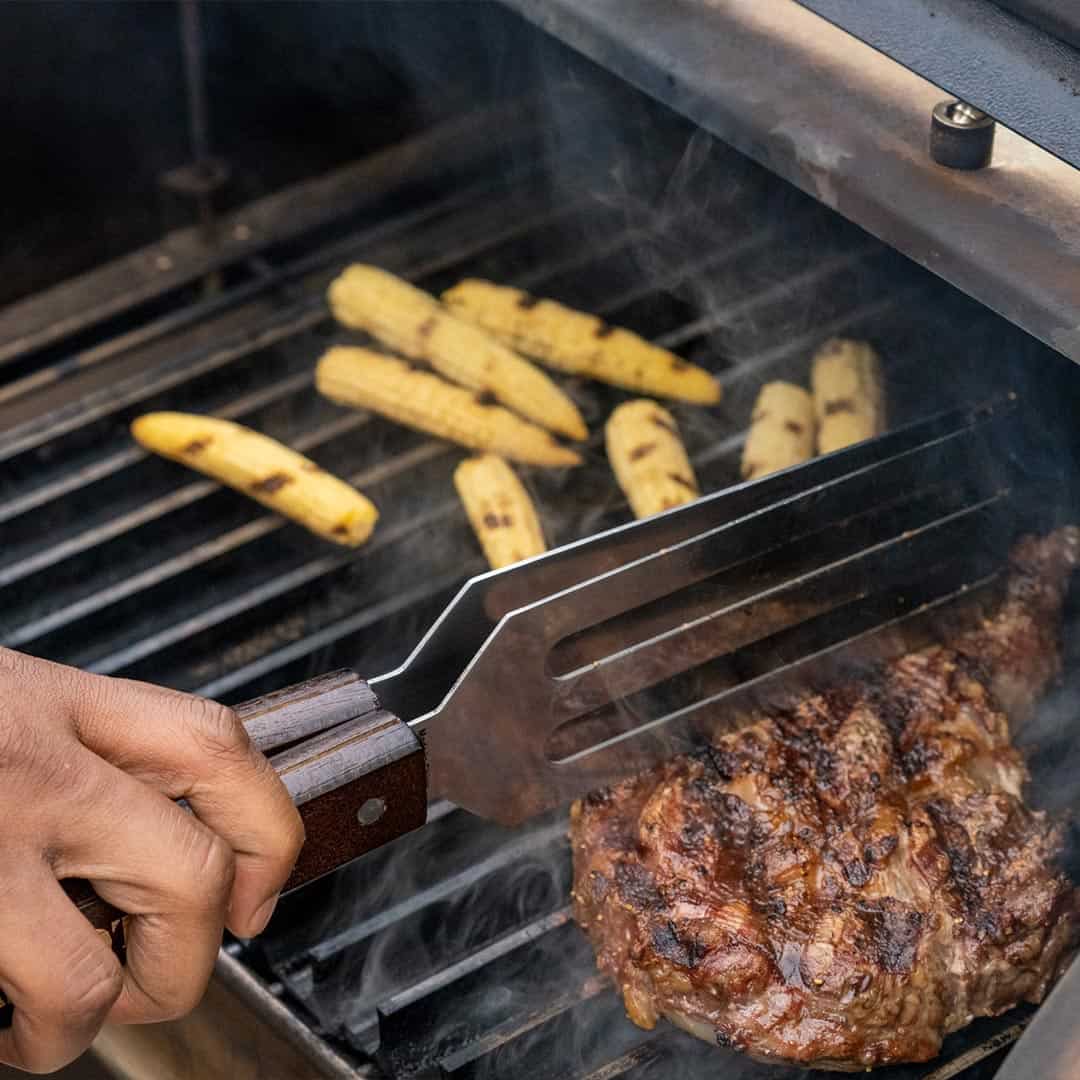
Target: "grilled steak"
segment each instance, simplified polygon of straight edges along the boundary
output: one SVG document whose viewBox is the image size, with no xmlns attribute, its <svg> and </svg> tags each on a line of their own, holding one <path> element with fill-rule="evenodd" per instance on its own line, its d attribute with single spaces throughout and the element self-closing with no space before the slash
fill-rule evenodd
<svg viewBox="0 0 1080 1080">
<path fill-rule="evenodd" d="M 1074 948 L 1080 928 L 1078 896 L 1055 862 L 1061 845 L 1060 829 L 1021 800 L 1026 766 L 1010 742 L 1009 719 L 1023 718 L 1060 667 L 1058 636 L 1061 604 L 1069 573 L 1080 557 L 1080 529 L 1065 529 L 1042 539 L 1027 538 L 1014 549 L 1012 576 L 998 612 L 950 643 L 905 656 L 861 683 L 807 698 L 791 711 L 715 739 L 708 751 L 673 761 L 574 804 L 571 820 L 576 918 L 592 939 L 600 967 L 613 977 L 633 1021 L 650 1029 L 661 1015 L 698 1036 L 770 1060 L 845 1071 L 934 1057 L 945 1035 L 979 1017 L 1042 998 Z"/>
</svg>

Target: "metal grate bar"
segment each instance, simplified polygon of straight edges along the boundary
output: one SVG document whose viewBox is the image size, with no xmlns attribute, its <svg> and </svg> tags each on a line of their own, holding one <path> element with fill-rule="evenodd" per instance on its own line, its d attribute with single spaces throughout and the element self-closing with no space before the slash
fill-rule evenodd
<svg viewBox="0 0 1080 1080">
<path fill-rule="evenodd" d="M 299 186 L 283 189 L 233 212 L 222 221 L 220 247 L 208 250 L 197 227 L 169 234 L 160 246 L 133 252 L 98 269 L 0 311 L 0 367 L 183 286 L 212 269 L 219 269 L 264 248 L 268 234 L 276 241 L 291 240 L 354 213 L 375 211 L 383 198 L 406 186 L 409 181 L 446 183 L 464 164 L 473 170 L 491 154 L 491 124 L 499 125 L 501 147 L 535 159 L 543 156 L 543 128 L 539 122 L 550 102 L 516 100 L 449 120 L 393 146 Z M 580 92 L 561 86 L 555 94 L 566 106 L 589 107 Z M 148 273 L 162 254 L 168 258 L 168 270 Z M 571 156 L 575 148 L 569 143 L 563 150 Z"/>
<path fill-rule="evenodd" d="M 472 1039 L 462 1031 L 481 1023 L 485 1032 L 521 1013 L 512 993 L 506 996 L 505 1003 L 493 1004 L 484 1017 L 470 1017 L 469 994 L 482 991 L 491 973 L 508 979 L 532 972 L 531 982 L 549 981 L 559 968 L 568 975 L 577 959 L 588 947 L 576 933 L 569 906 L 530 922 L 386 1000 L 379 1007 L 380 1055 L 399 1069 L 420 1053 L 426 1060 L 438 1060 L 453 1047 L 446 1042 L 466 1043 Z M 450 1002 L 461 1017 L 459 1024 L 446 1024 L 439 1006 Z M 534 951 L 551 962 L 545 971 L 527 959 Z"/>
<path fill-rule="evenodd" d="M 655 1039 L 634 1049 L 584 1076 L 581 1080 L 614 1080 L 639 1067 L 648 1066 L 660 1061 L 664 1052 L 661 1040 Z"/>
<path fill-rule="evenodd" d="M 1017 1040 L 1026 1028 L 1029 1019 L 1009 1026 L 984 1042 L 960 1054 L 955 1058 L 926 1075 L 922 1080 L 952 1080 Z"/>
<path fill-rule="evenodd" d="M 101 479 L 150 456 L 139 447 L 133 446 L 58 481 L 32 491 L 24 498 L 17 498 L 0 505 L 0 523 L 47 503 L 49 499 L 68 495 L 94 481 Z M 313 386 L 313 373 L 305 369 L 257 392 L 246 395 L 211 413 L 232 420 Z M 577 254 L 552 267 L 542 267 L 528 276 L 535 280 L 615 253 L 643 237 L 643 233 L 622 233 L 599 252 L 595 249 Z M 305 452 L 352 428 L 341 426 L 339 420 L 318 431 L 290 437 L 289 442 L 294 448 Z M 99 530 L 87 530 L 85 544 L 80 548 L 73 540 L 50 550 L 59 551 L 62 547 L 69 555 L 126 531 L 118 518 L 115 524 L 110 523 L 110 532 L 95 541 L 89 538 Z M 45 551 L 40 553 L 27 563 L 34 568 L 50 565 L 66 555 L 51 559 Z M 23 577 L 34 569 L 14 574 L 8 578 L 0 571 L 0 586 Z M 221 484 L 203 484 L 200 488 L 202 496 L 221 489 Z M 416 279 L 427 267 L 405 271 L 405 276 Z M 134 524 L 143 524 L 155 516 L 147 511 L 149 516 L 139 517 Z M 158 500 L 162 514 L 168 511 L 167 499 Z M 618 297 L 609 307 L 619 306 L 624 298 Z M 187 506 L 187 500 L 176 503 Z M 692 272 L 687 267 L 682 273 Z"/>
<path fill-rule="evenodd" d="M 270 516 L 261 518 L 147 570 L 111 587 L 77 601 L 63 609 L 23 625 L 7 640 L 10 645 L 22 645 L 149 587 L 264 536 L 283 525 L 281 519 Z M 9 584 L 56 563 L 67 556 L 82 552 L 216 490 L 216 485 L 197 483 L 150 504 L 46 551 L 41 551 L 0 573 L 0 585 Z M 827 275 L 864 257 L 861 251 L 831 260 L 824 260 L 800 276 L 815 279 L 820 275 Z M 639 296 L 655 290 L 654 282 L 649 290 L 624 291 L 603 306 L 603 310 L 616 310 Z M 122 655 L 145 658 L 149 641 L 123 651 Z M 676 268 L 667 280 L 678 281 L 694 271 L 692 266 Z M 316 561 L 328 573 L 344 564 L 342 560 L 323 559 Z M 111 657 L 95 664 L 95 669 L 109 672 L 118 670 Z M 408 273 L 413 277 L 428 276 L 434 269 L 430 263 Z M 735 304 L 729 310 L 734 315 L 754 304 L 754 297 L 742 304 Z M 368 472 L 355 481 L 362 486 L 377 482 Z M 294 581 L 302 569 L 280 580 Z M 358 425 L 354 422 L 338 430 L 338 434 Z M 725 320 L 725 312 L 717 312 L 715 319 Z M 302 437 L 297 448 L 308 449 Z M 206 629 L 204 620 L 198 620 L 200 629 Z M 438 259 L 439 269 L 445 260 Z"/>
<path fill-rule="evenodd" d="M 532 831 L 512 843 L 500 846 L 490 856 L 421 890 L 336 934 L 331 935 L 306 952 L 310 961 L 316 963 L 325 962 L 340 952 L 422 910 L 469 888 L 486 878 L 517 863 L 522 859 L 556 845 L 566 847 L 566 827 L 559 821 Z"/>
<path fill-rule="evenodd" d="M 354 616 L 328 626 L 304 639 L 264 656 L 255 662 L 236 669 L 228 675 L 199 686 L 195 692 L 211 697 L 224 697 L 277 669 L 336 643 L 374 622 L 361 616 Z M 797 340 L 763 354 L 771 365 L 793 354 L 805 353 L 823 338 L 844 331 L 857 322 L 877 317 L 903 304 L 923 289 L 915 288 L 904 294 L 888 297 L 845 315 L 822 327 Z M 726 438 L 718 440 L 699 452 L 690 455 L 695 468 L 701 470 L 738 454 L 745 440 L 747 429 L 741 429 Z M 478 559 L 438 579 L 439 585 L 409 593 L 418 601 L 432 598 L 443 590 L 482 570 L 483 565 Z M 612 511 L 625 511 L 626 499 L 619 498 L 611 503 Z M 729 386 L 744 369 L 741 364 L 726 381 Z M 766 366 L 754 358 L 746 366 L 756 369 Z"/>
<path fill-rule="evenodd" d="M 148 385 L 144 375 L 124 381 L 107 393 L 96 394 L 71 409 L 62 410 L 55 418 L 13 429 L 11 438 L 0 441 L 0 463 L 74 431 L 155 394 L 160 394 L 199 376 L 213 372 L 237 360 L 269 347 L 315 326 L 328 317 L 318 298 L 311 298 L 271 317 L 257 327 L 253 327 L 206 352 L 184 354 L 162 368 L 160 376 Z"/>
<path fill-rule="evenodd" d="M 286 526 L 289 522 L 273 514 L 268 514 L 196 547 L 179 556 L 159 563 L 108 588 L 92 594 L 46 617 L 24 625 L 9 636 L 9 644 L 16 647 L 156 585 Z M 391 461 L 353 475 L 349 479 L 354 485 L 371 487 L 380 481 L 448 452 L 444 444 L 428 442 Z M 292 574 L 276 580 L 274 587 L 265 591 L 265 598 L 279 594 L 350 562 L 356 556 L 351 552 L 344 551 L 314 561 L 298 568 Z M 398 540 L 403 533 L 410 532 L 446 514 L 445 509 L 384 532 L 364 548 L 365 553 L 375 551 Z M 124 652 L 139 658 L 152 643 L 152 639 Z M 217 620 L 202 618 L 192 621 L 196 632 L 207 628 Z M 117 669 L 107 660 L 90 666 L 104 674 Z M 221 607 L 233 610 L 236 604 L 235 600 Z M 172 628 L 176 634 L 183 623 Z"/>
<path fill-rule="evenodd" d="M 307 563 L 265 585 L 251 590 L 188 619 L 182 620 L 146 640 L 110 654 L 102 659 L 86 665 L 89 670 L 102 674 L 112 674 L 171 645 L 208 630 L 235 615 L 249 611 L 257 606 L 316 580 L 347 565 L 355 557 L 350 553 L 329 556 Z M 428 512 L 383 531 L 381 538 L 367 545 L 365 552 L 371 553 L 400 542 L 405 538 L 437 524 L 451 516 L 459 508 L 456 502 L 446 501 Z M 250 538 L 244 537 L 239 542 L 245 543 Z"/>
<path fill-rule="evenodd" d="M 223 488 L 217 482 L 206 480 L 189 483 L 157 499 L 149 501 L 137 509 L 113 518 L 66 541 L 42 550 L 7 567 L 0 567 L 0 587 L 7 586 L 64 560 L 85 553 L 90 549 L 158 519 L 175 510 L 190 505 Z M 370 414 L 357 412 L 340 416 L 314 430 L 300 434 L 290 441 L 293 449 L 306 453 L 340 436 L 360 429 L 371 420 Z"/>
<path fill-rule="evenodd" d="M 585 979 L 566 992 L 547 999 L 544 1004 L 522 1017 L 515 1017 L 489 1030 L 480 1038 L 461 1049 L 443 1056 L 439 1062 L 441 1076 L 459 1078 L 475 1075 L 474 1069 L 483 1059 L 533 1032 L 537 1029 L 608 990 L 609 982 L 598 974 Z"/>
<path fill-rule="evenodd" d="M 262 319 L 215 346 L 186 353 L 161 366 L 149 378 L 141 372 L 63 412 L 51 422 L 37 422 L 14 430 L 0 442 L 0 462 L 143 400 L 309 329 L 330 316 L 320 291 Z M 535 200 L 522 196 L 476 212 L 476 229 L 468 230 L 469 221 L 454 216 L 449 227 L 457 234 L 465 227 L 473 239 L 463 242 L 457 235 L 445 254 L 431 257 L 413 273 L 432 273 L 528 232 L 538 230 L 580 210 L 587 197 L 581 194 L 557 206 L 537 212 Z M 395 263 L 392 244 L 375 261 Z M 431 250 L 439 250 L 443 240 L 436 234 L 431 234 Z"/>
<path fill-rule="evenodd" d="M 125 449 L 106 456 L 56 480 L 31 489 L 21 496 L 17 496 L 0 503 L 0 524 L 76 491 L 150 457 L 140 446 L 132 444 Z M 245 414 L 278 402 L 313 385 L 312 372 L 305 371 L 287 377 L 235 400 L 227 405 L 212 411 L 210 415 L 226 419 L 236 419 Z"/>
<path fill-rule="evenodd" d="M 258 660 L 235 669 L 229 674 L 196 687 L 194 693 L 214 699 L 222 699 L 258 678 L 337 643 L 343 639 L 410 609 L 460 584 L 462 578 L 481 573 L 487 566 L 482 559 L 476 558 L 461 564 L 445 574 L 430 579 L 411 589 L 403 590 L 384 602 L 368 606 L 354 616 L 335 622 L 285 647 L 266 653 Z"/>
<path fill-rule="evenodd" d="M 213 316 L 244 301 L 269 293 L 276 288 L 286 288 L 304 274 L 321 269 L 338 259 L 344 259 L 367 246 L 390 238 L 394 233 L 421 226 L 437 218 L 477 203 L 503 186 L 504 180 L 485 179 L 376 226 L 351 234 L 335 243 L 324 245 L 313 253 L 277 268 L 259 256 L 251 256 L 246 260 L 255 267 L 256 278 L 214 296 L 200 299 L 127 332 L 107 339 L 95 346 L 70 355 L 50 366 L 0 387 L 0 406 L 69 378 L 132 349 L 138 348 Z M 546 159 L 511 171 L 507 178 L 518 182 L 542 172 Z"/>
<path fill-rule="evenodd" d="M 117 673 L 125 667 L 183 639 L 206 630 L 231 616 L 288 591 L 299 583 L 308 583 L 345 565 L 351 559 L 345 556 L 339 560 L 321 559 L 298 569 L 295 575 L 280 579 L 274 587 L 263 587 L 246 594 L 240 600 L 248 600 L 247 604 L 236 601 L 224 603 L 196 618 L 177 623 L 166 632 L 90 664 L 92 670 L 107 674 Z M 344 620 L 336 626 L 341 632 L 335 637 L 331 626 L 313 639 L 309 649 L 305 640 L 295 643 L 282 652 L 290 661 L 311 653 L 349 634 L 353 620 Z M 727 439 L 719 441 L 700 453 L 691 456 L 696 466 L 704 466 L 737 452 L 744 441 L 746 432 L 744 428 Z M 457 501 L 447 501 L 410 529 L 407 524 L 396 533 L 394 539 L 419 530 L 432 522 L 465 517 Z M 226 680 L 205 685 L 200 691 L 214 696 L 243 685 L 239 671 Z M 46 624 L 46 630 L 38 630 L 41 623 L 31 625 L 33 636 L 19 637 L 18 642 L 32 640 L 75 619 L 59 619 L 53 624 Z M 272 515 L 261 519 L 263 531 L 242 538 L 241 542 L 248 542 L 271 531 L 270 523 L 286 524 Z M 874 312 L 892 307 L 899 301 L 893 299 L 874 305 Z M 595 435 L 587 445 L 592 449 L 599 449 L 600 439 Z M 265 657 L 259 664 L 258 674 L 266 674 L 268 670 Z M 441 589 L 434 588 L 423 591 L 425 597 L 436 595 Z M 620 498 L 613 504 L 613 508 L 623 508 L 626 501 Z M 467 574 L 462 567 L 455 580 L 459 581 Z M 361 551 L 368 552 L 376 549 L 374 542 Z M 355 476 L 352 481 L 363 488 L 364 483 Z M 121 596 L 115 593 L 107 602 L 113 602 Z M 211 558 L 221 553 L 215 550 L 206 557 Z M 192 568 L 185 564 L 175 572 Z M 842 329 L 845 323 L 839 320 L 837 329 Z M 77 617 L 83 617 L 90 611 L 81 611 Z M 442 448 L 444 444 L 424 444 Z M 866 313 L 853 313 L 860 318 Z M 100 611 L 101 604 L 91 609 Z"/>
<path fill-rule="evenodd" d="M 803 290 L 816 288 L 822 279 L 826 279 L 843 270 L 852 268 L 864 261 L 884 256 L 879 247 L 869 245 L 825 258 L 812 267 L 773 286 L 757 292 L 743 301 L 710 313 L 658 338 L 656 343 L 668 349 L 676 350 L 691 340 L 716 330 L 728 323 L 762 308 L 795 295 Z"/>
</svg>

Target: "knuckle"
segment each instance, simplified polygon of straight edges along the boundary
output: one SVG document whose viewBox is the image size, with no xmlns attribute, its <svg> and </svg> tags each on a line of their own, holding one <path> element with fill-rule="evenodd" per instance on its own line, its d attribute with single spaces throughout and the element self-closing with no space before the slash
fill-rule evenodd
<svg viewBox="0 0 1080 1080">
<path fill-rule="evenodd" d="M 40 734 L 34 725 L 24 723 L 7 707 L 0 705 L 0 769 L 15 767 L 25 767 L 27 763 L 35 760 L 38 755 L 38 745 Z"/>
<path fill-rule="evenodd" d="M 235 856 L 231 847 L 221 837 L 205 828 L 193 830 L 194 838 L 191 845 L 191 873 L 189 879 L 190 899 L 194 906 L 215 909 L 223 907 L 230 893 L 235 871 Z"/>
<path fill-rule="evenodd" d="M 86 956 L 77 959 L 67 979 L 68 995 L 64 1010 L 65 1016 L 78 1018 L 103 1016 L 117 1000 L 123 987 L 123 974 L 119 963 L 112 953 L 99 944 L 92 949 L 85 950 Z"/>
<path fill-rule="evenodd" d="M 9 648 L 0 646 L 0 672 L 15 674 L 24 674 L 30 659 L 27 656 Z"/>
<path fill-rule="evenodd" d="M 248 756 L 249 740 L 245 730 L 233 710 L 216 702 L 195 696 L 187 696 L 182 699 L 188 726 L 203 752 L 214 757 L 231 758 L 239 755 Z"/>
<path fill-rule="evenodd" d="M 103 1018 L 119 996 L 123 985 L 123 972 L 118 960 L 108 947 L 94 936 L 87 943 L 81 943 L 66 954 L 64 970 L 41 970 L 37 986 L 31 991 L 28 1006 L 36 1013 L 50 1017 L 63 1026 L 84 1028 Z"/>
</svg>

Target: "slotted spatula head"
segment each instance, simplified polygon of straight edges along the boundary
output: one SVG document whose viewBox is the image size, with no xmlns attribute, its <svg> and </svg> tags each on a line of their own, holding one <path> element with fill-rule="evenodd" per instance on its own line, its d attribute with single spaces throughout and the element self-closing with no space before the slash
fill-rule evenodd
<svg viewBox="0 0 1080 1080">
<path fill-rule="evenodd" d="M 756 484 L 742 485 L 674 513 L 632 525 L 469 584 L 401 671 L 372 684 L 386 705 L 408 718 L 409 678 L 467 654 L 459 676 L 445 692 L 429 676 L 421 695 L 443 694 L 429 711 L 410 720 L 426 745 L 431 791 L 488 818 L 510 825 L 684 750 L 798 694 L 924 644 L 942 632 L 941 617 L 956 618 L 955 597 L 991 586 L 1014 536 L 1013 474 L 1004 453 L 1016 409 L 1009 400 L 935 419 Z"/>
</svg>

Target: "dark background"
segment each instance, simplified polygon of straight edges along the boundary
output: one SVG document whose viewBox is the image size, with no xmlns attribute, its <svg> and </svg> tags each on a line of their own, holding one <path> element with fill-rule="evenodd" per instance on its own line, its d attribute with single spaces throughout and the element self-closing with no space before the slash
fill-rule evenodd
<svg viewBox="0 0 1080 1080">
<path fill-rule="evenodd" d="M 160 190 L 158 176 L 191 160 L 177 4 L 168 0 L 10 0 L 0 5 L 0 98 L 4 111 L 0 156 L 3 196 L 0 202 L 0 305 L 155 240 L 163 231 L 188 223 L 185 208 Z M 557 50 L 493 0 L 375 0 L 371 2 L 216 0 L 202 4 L 212 149 L 232 166 L 232 178 L 219 203 L 230 207 L 371 152 L 447 116 L 522 91 Z"/>
</svg>

